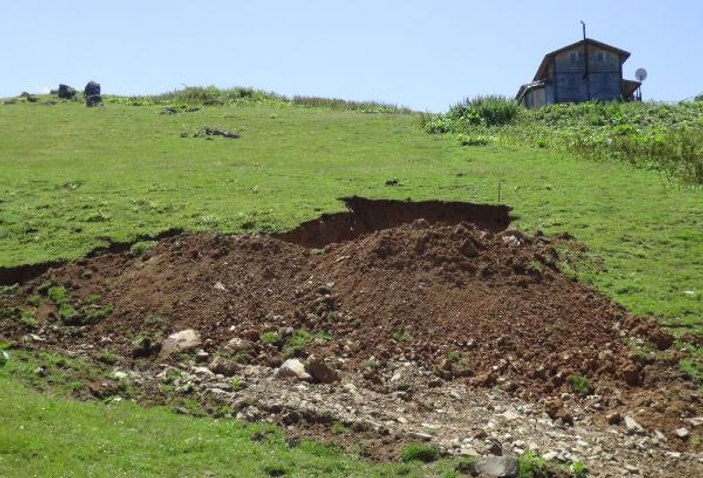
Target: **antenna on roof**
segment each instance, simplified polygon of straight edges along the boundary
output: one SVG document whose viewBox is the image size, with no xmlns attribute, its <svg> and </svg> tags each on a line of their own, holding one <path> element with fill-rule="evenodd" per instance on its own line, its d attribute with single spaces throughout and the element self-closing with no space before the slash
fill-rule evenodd
<svg viewBox="0 0 703 478">
<path fill-rule="evenodd" d="M 639 82 L 643 82 L 647 77 L 647 70 L 643 68 L 638 68 L 635 72 L 635 77 Z"/>
<path fill-rule="evenodd" d="M 582 25 L 583 36 L 583 40 L 586 40 L 587 36 L 586 35 L 586 24 L 582 19 L 580 22 Z"/>
</svg>

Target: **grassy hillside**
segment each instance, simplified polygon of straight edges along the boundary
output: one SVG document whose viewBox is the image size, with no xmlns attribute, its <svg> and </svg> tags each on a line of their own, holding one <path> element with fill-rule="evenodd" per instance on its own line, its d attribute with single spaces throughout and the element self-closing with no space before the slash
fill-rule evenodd
<svg viewBox="0 0 703 478">
<path fill-rule="evenodd" d="M 223 95 L 213 90 L 199 98 L 197 89 L 192 94 L 145 98 L 112 98 L 104 107 L 89 109 L 75 102 L 18 101 L 0 105 L 0 267 L 60 259 L 73 259 L 110 240 L 131 240 L 171 228 L 228 232 L 283 231 L 320 214 L 343 209 L 337 198 L 354 194 L 375 198 L 458 200 L 485 203 L 504 203 L 514 208 L 515 226 L 525 231 L 568 232 L 588 249 L 577 257 L 566 257 L 565 268 L 638 314 L 653 314 L 678 332 L 703 332 L 703 190 L 635 161 L 635 167 L 616 155 L 603 155 L 590 162 L 567 141 L 567 130 L 579 139 L 578 124 L 562 128 L 563 135 L 554 134 L 548 120 L 535 118 L 516 126 L 450 125 L 447 135 L 427 135 L 421 127 L 447 118 L 427 117 L 384 105 L 303 98 L 289 100 L 258 92 Z M 0 375 L 0 475 L 58 476 L 76 471 L 94 476 L 85 463 L 94 460 L 106 475 L 158 474 L 164 465 L 180 471 L 187 464 L 197 477 L 209 472 L 221 477 L 237 466 L 256 476 L 264 463 L 287 467 L 289 476 L 375 476 L 381 474 L 423 473 L 416 467 L 386 470 L 344 459 L 313 444 L 291 451 L 279 438 L 268 448 L 250 443 L 251 430 L 233 424 L 179 417 L 157 410 L 141 410 L 131 406 L 82 405 L 37 395 L 24 388 L 6 368 Z M 240 133 L 240 140 L 197 137 L 196 133 L 206 125 Z M 239 447 L 255 459 L 249 463 L 230 451 Z M 164 463 L 165 451 L 183 453 L 182 457 Z M 699 365 L 688 363 L 688 370 L 695 374 Z"/>
<path fill-rule="evenodd" d="M 170 115 L 161 114 L 164 105 L 140 106 L 113 104 L 90 110 L 75 102 L 48 106 L 41 102 L 0 105 L 0 266 L 6 266 L 79 256 L 107 239 L 126 240 L 174 227 L 232 232 L 284 230 L 321 213 L 342 209 L 337 197 L 354 194 L 376 197 L 459 200 L 509 204 L 519 218 L 515 226 L 530 231 L 539 228 L 548 233 L 567 231 L 590 248 L 586 258 L 575 265 L 580 276 L 637 313 L 657 315 L 673 327 L 700 327 L 703 323 L 703 206 L 701 190 L 616 160 L 582 161 L 557 148 L 537 148 L 502 139 L 480 148 L 463 147 L 454 137 L 422 134 L 417 115 L 401 113 L 364 114 L 336 109 L 300 107 L 283 102 L 230 104 Z M 243 135 L 237 140 L 192 137 L 203 125 L 224 128 Z M 385 186 L 386 179 L 399 178 L 399 186 Z"/>
</svg>

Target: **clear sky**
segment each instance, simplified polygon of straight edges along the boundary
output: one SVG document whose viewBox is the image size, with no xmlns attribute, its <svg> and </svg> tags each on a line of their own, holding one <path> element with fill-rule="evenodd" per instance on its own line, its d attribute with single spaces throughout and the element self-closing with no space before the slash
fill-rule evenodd
<svg viewBox="0 0 703 478">
<path fill-rule="evenodd" d="M 465 97 L 490 93 L 514 96 L 521 83 L 531 80 L 544 54 L 581 39 L 581 19 L 588 24 L 588 36 L 633 53 L 624 68 L 625 78 L 633 78 L 636 68 L 645 67 L 650 74 L 643 87 L 644 99 L 674 101 L 693 97 L 703 91 L 703 0 L 636 1 L 624 0 L 455 1 L 441 0 L 355 0 L 351 1 L 293 0 L 208 1 L 182 0 L 63 1 L 5 0 L 0 4 L 2 53 L 0 81 L 0 97 L 14 96 L 23 91 L 38 92 L 65 83 L 81 89 L 91 78 L 101 83 L 104 94 L 153 94 L 188 86 L 250 86 L 289 95 L 300 94 L 360 100 L 377 100 L 429 111 L 441 111 Z"/>
</svg>

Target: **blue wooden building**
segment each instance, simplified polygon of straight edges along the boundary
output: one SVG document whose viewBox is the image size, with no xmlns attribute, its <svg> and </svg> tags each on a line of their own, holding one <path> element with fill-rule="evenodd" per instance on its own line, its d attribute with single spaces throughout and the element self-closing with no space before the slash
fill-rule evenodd
<svg viewBox="0 0 703 478">
<path fill-rule="evenodd" d="M 641 82 L 623 79 L 623 63 L 631 56 L 629 52 L 589 38 L 585 39 L 549 53 L 543 59 L 532 82 L 522 85 L 516 96 L 516 100 L 528 107 L 537 107 L 557 103 L 575 103 L 593 100 L 604 101 L 622 100 L 632 101 L 641 99 L 640 90 Z"/>
</svg>

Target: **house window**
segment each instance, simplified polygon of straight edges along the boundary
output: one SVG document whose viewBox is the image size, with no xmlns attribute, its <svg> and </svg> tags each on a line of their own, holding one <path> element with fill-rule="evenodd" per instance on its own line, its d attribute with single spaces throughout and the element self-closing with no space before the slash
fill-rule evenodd
<svg viewBox="0 0 703 478">
<path fill-rule="evenodd" d="M 606 59 L 606 55 L 605 52 L 601 51 L 597 51 L 595 54 L 595 61 L 599 63 L 605 63 Z"/>
<path fill-rule="evenodd" d="M 570 61 L 572 64 L 576 64 L 581 62 L 582 58 L 582 53 L 579 51 L 573 51 L 571 52 L 570 53 Z"/>
</svg>

